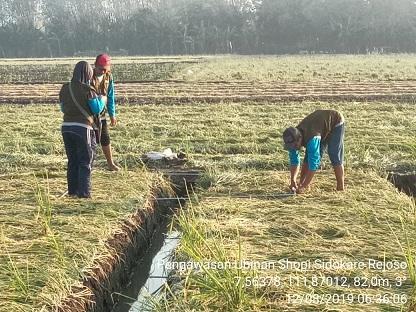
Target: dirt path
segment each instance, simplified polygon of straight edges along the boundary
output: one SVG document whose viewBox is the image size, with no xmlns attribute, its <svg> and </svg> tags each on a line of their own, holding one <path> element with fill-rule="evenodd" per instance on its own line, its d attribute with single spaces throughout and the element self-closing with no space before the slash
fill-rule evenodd
<svg viewBox="0 0 416 312">
<path fill-rule="evenodd" d="M 273 102 L 286 101 L 319 100 L 340 100 L 369 101 L 386 100 L 409 101 L 416 99 L 416 81 L 341 82 L 326 82 L 322 81 L 306 82 L 240 82 L 236 81 L 228 82 L 221 81 L 203 82 L 161 81 L 147 82 L 116 83 L 117 97 L 120 103 L 141 104 L 154 103 L 158 104 L 169 103 L 186 103 L 198 101 L 214 103 L 224 101 L 240 102 L 245 101 L 269 101 Z M 59 90 L 62 84 L 0 84 L 0 103 L 30 104 L 35 103 L 57 103 Z"/>
</svg>

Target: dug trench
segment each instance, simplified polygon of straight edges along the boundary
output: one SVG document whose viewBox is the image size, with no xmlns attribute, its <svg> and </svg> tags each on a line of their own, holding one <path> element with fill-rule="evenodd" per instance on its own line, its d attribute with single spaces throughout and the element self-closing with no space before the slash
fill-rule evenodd
<svg viewBox="0 0 416 312">
<path fill-rule="evenodd" d="M 110 312 L 119 302 L 125 299 L 120 295 L 131 283 L 132 276 L 137 276 L 138 271 L 143 271 L 142 285 L 136 282 L 135 286 L 139 288 L 144 285 L 147 273 L 154 255 L 161 246 L 169 222 L 176 210 L 184 206 L 188 193 L 193 187 L 201 173 L 200 169 L 190 170 L 181 170 L 175 169 L 174 171 L 168 170 L 161 171 L 170 183 L 174 194 L 160 188 L 154 189 L 152 195 L 147 200 L 144 209 L 140 209 L 127 220 L 125 220 L 117 233 L 107 241 L 108 250 L 111 250 L 111 256 L 105 257 L 96 262 L 83 279 L 81 286 L 71 288 L 71 295 L 64 299 L 53 311 L 64 312 Z"/>
</svg>

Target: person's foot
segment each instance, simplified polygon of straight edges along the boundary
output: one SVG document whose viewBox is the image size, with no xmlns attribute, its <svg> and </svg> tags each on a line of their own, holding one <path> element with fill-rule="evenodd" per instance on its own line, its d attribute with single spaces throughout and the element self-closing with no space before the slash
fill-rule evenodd
<svg viewBox="0 0 416 312">
<path fill-rule="evenodd" d="M 108 170 L 113 171 L 119 171 L 121 168 L 116 165 L 117 164 L 111 163 L 113 164 L 108 164 Z"/>
<path fill-rule="evenodd" d="M 340 191 L 344 191 L 345 189 L 345 187 L 343 186 L 337 186 L 337 189 L 335 190 Z"/>
</svg>

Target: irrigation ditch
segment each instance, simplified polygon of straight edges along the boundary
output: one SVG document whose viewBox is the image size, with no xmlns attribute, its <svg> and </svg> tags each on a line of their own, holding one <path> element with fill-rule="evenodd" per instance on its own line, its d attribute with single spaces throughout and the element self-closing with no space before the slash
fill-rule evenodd
<svg viewBox="0 0 416 312">
<path fill-rule="evenodd" d="M 170 272 L 166 271 L 164 266 L 171 258 L 173 252 L 180 240 L 180 233 L 176 231 L 169 233 L 172 217 L 180 209 L 186 209 L 186 203 L 195 188 L 195 184 L 203 173 L 203 169 L 199 168 L 191 169 L 180 169 L 176 165 L 176 169 L 158 169 L 169 182 L 172 187 L 173 193 L 169 193 L 162 189 L 155 189 L 152 195 L 147 201 L 145 210 L 139 209 L 135 214 L 125 221 L 119 231 L 107 243 L 108 248 L 113 251 L 112 258 L 104 258 L 98 262 L 82 282 L 82 287 L 72 289 L 72 295 L 65 299 L 55 311 L 61 312 L 135 312 L 142 311 L 148 305 L 148 296 L 157 294 L 168 280 Z M 264 195 L 240 193 L 233 193 L 232 198 L 249 199 L 281 199 L 293 196 L 293 193 L 281 193 Z M 211 199 L 229 198 L 230 194 L 206 198 Z"/>
<path fill-rule="evenodd" d="M 132 300 L 125 293 L 137 295 L 138 292 L 146 282 L 153 259 L 163 245 L 171 218 L 176 211 L 185 205 L 188 195 L 188 190 L 193 189 L 195 184 L 202 172 L 200 169 L 175 169 L 173 170 L 160 170 L 172 186 L 173 194 L 159 188 L 155 188 L 152 194 L 145 203 L 145 209 L 138 209 L 136 213 L 124 222 L 117 233 L 107 241 L 107 247 L 111 252 L 111 256 L 101 258 L 86 275 L 82 282 L 82 286 L 71 288 L 71 295 L 63 300 L 60 305 L 54 311 L 63 312 L 117 312 L 128 311 Z"/>
</svg>

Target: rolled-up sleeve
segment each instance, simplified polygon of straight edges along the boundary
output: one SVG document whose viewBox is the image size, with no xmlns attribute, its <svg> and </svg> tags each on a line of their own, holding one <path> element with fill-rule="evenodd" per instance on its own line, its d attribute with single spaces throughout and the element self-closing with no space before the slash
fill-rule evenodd
<svg viewBox="0 0 416 312">
<path fill-rule="evenodd" d="M 290 149 L 289 152 L 290 165 L 293 166 L 298 166 L 300 163 L 300 158 L 299 151 L 294 149 Z"/>
<path fill-rule="evenodd" d="M 108 97 L 108 101 L 107 106 L 108 112 L 111 117 L 115 117 L 116 116 L 115 99 L 115 94 L 114 83 L 112 79 L 111 78 L 109 85 L 107 96 Z"/>
<path fill-rule="evenodd" d="M 312 171 L 315 171 L 319 169 L 320 165 L 321 158 L 320 155 L 320 148 L 321 138 L 320 136 L 316 136 L 309 140 L 309 141 L 306 146 L 307 153 L 308 169 Z"/>
</svg>

